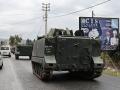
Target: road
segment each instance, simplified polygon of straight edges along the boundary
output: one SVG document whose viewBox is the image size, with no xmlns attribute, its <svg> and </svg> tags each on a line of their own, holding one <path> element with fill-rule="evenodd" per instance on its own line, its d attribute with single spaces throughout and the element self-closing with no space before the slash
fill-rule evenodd
<svg viewBox="0 0 120 90">
<path fill-rule="evenodd" d="M 25 59 L 19 60 L 15 60 L 13 55 L 11 58 L 4 57 L 3 59 L 4 63 L 4 66 L 2 70 L 0 70 L 0 90 L 120 90 L 120 78 L 113 77 L 105 75 L 103 75 L 99 78 L 98 78 L 93 81 L 88 81 L 80 79 L 73 77 L 71 77 L 69 73 L 65 72 L 55 72 L 52 80 L 48 82 L 43 82 L 35 76 L 32 73 L 31 63 L 30 60 L 23 60 Z"/>
</svg>

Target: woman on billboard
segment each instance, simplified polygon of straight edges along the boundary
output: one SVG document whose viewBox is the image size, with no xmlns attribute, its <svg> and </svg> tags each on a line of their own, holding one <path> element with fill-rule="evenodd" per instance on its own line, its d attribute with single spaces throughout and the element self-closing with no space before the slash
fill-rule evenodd
<svg viewBox="0 0 120 90">
<path fill-rule="evenodd" d="M 117 30 L 113 30 L 113 37 L 111 37 L 111 45 L 118 45 L 118 39 L 117 34 Z"/>
</svg>

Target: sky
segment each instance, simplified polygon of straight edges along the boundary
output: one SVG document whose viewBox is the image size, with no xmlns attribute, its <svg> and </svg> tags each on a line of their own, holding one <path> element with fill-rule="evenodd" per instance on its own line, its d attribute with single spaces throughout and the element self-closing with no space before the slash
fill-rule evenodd
<svg viewBox="0 0 120 90">
<path fill-rule="evenodd" d="M 24 39 L 28 39 L 26 38 L 32 39 L 36 39 L 37 35 L 38 36 L 44 35 L 44 22 L 43 17 L 44 13 L 42 10 L 42 3 L 50 3 L 50 10 L 48 13 L 48 33 L 51 27 L 52 28 L 64 28 L 62 29 L 68 28 L 73 30 L 77 30 L 79 26 L 79 17 L 82 16 L 91 16 L 91 12 L 94 11 L 95 16 L 102 17 L 112 17 L 119 18 L 120 16 L 120 10 L 119 12 L 120 5 L 120 1 L 118 0 L 112 0 L 106 3 L 101 5 L 84 11 L 66 16 L 62 17 L 54 17 L 56 16 L 64 14 L 78 10 L 84 9 L 85 8 L 107 0 L 0 0 L 0 38 L 8 39 L 11 35 L 13 35 L 17 34 L 23 38 Z"/>
</svg>

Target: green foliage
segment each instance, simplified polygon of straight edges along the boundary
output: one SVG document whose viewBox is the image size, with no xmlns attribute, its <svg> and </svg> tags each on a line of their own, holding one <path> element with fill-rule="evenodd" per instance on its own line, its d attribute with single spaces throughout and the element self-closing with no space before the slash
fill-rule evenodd
<svg viewBox="0 0 120 90">
<path fill-rule="evenodd" d="M 9 43 L 11 46 L 18 45 L 18 42 L 19 44 L 22 40 L 22 38 L 17 35 L 13 36 L 10 36 L 9 41 Z"/>
<path fill-rule="evenodd" d="M 101 54 L 101 58 L 104 60 L 108 60 L 109 59 L 109 55 L 105 52 L 102 52 Z"/>
<path fill-rule="evenodd" d="M 108 52 L 108 54 L 114 62 L 119 62 L 120 60 L 120 51 L 110 51 L 112 52 Z"/>
<path fill-rule="evenodd" d="M 102 52 L 101 54 L 101 58 L 104 60 L 112 60 L 112 61 L 117 63 L 118 62 L 120 61 L 120 52 L 114 51 L 108 51 L 106 52 Z"/>
<path fill-rule="evenodd" d="M 15 43 L 16 45 L 22 41 L 22 38 L 17 35 L 15 35 Z"/>
<path fill-rule="evenodd" d="M 111 69 L 105 69 L 103 72 L 103 73 L 111 76 L 120 77 L 120 71 L 116 71 Z"/>
<path fill-rule="evenodd" d="M 16 45 L 15 44 L 15 40 L 14 36 L 10 36 L 9 40 L 9 44 L 12 46 Z"/>
<path fill-rule="evenodd" d="M 33 45 L 33 42 L 35 42 L 29 39 L 26 40 L 26 45 Z"/>
</svg>

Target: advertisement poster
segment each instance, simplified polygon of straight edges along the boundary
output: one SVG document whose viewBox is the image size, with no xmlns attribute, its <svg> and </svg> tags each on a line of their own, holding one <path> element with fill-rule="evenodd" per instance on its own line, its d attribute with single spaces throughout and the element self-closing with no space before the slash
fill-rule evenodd
<svg viewBox="0 0 120 90">
<path fill-rule="evenodd" d="M 118 41 L 119 27 L 119 19 L 117 18 L 107 18 L 91 17 L 80 17 L 79 20 L 79 29 L 82 30 L 83 30 L 84 34 L 84 36 L 86 36 L 90 38 L 97 39 L 97 38 L 100 39 L 101 43 L 101 50 L 115 50 L 117 48 L 119 40 Z"/>
</svg>

